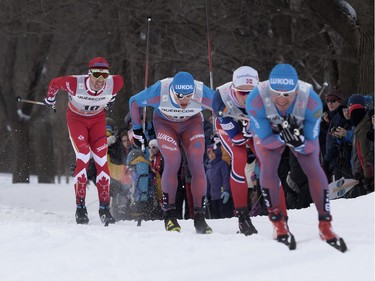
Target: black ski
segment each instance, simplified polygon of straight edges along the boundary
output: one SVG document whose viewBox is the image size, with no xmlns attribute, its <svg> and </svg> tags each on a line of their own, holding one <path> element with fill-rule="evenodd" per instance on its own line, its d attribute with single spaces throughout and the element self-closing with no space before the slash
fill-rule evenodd
<svg viewBox="0 0 375 281">
<path fill-rule="evenodd" d="M 289 233 L 289 235 L 281 235 L 277 237 L 276 241 L 285 245 L 290 249 L 288 250 L 295 250 L 296 248 L 296 243 L 295 238 L 293 234 Z"/>
<path fill-rule="evenodd" d="M 345 242 L 342 237 L 338 239 L 336 238 L 335 238 L 325 242 L 329 243 L 328 244 L 337 250 L 343 253 L 347 251 L 347 247 Z"/>
</svg>

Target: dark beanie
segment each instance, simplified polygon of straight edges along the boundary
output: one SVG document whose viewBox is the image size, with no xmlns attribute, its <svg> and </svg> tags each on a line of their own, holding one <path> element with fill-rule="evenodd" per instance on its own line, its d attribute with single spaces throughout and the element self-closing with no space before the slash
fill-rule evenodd
<svg viewBox="0 0 375 281">
<path fill-rule="evenodd" d="M 362 120 L 366 113 L 365 104 L 365 99 L 363 95 L 358 94 L 354 94 L 349 98 L 348 102 L 349 112 L 350 118 L 354 126 L 357 126 Z"/>
<path fill-rule="evenodd" d="M 335 89 L 331 89 L 326 95 L 326 100 L 333 99 L 335 99 L 341 103 L 342 101 L 341 95 L 342 95 L 340 91 Z"/>
<path fill-rule="evenodd" d="M 349 113 L 351 115 L 353 110 L 358 109 L 365 109 L 366 101 L 364 96 L 359 94 L 353 94 L 349 99 L 348 101 Z"/>
</svg>

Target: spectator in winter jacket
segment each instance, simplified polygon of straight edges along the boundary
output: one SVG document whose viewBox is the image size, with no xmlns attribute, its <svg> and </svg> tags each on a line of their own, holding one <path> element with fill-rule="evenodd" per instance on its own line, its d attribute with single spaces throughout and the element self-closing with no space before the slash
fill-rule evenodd
<svg viewBox="0 0 375 281">
<path fill-rule="evenodd" d="M 120 133 L 120 137 L 122 145 L 121 158 L 122 163 L 125 164 L 126 164 L 127 157 L 131 150 L 133 149 L 131 140 L 130 139 L 128 130 L 125 130 Z"/>
<path fill-rule="evenodd" d="M 336 159 L 334 174 L 335 174 L 335 179 L 337 180 L 343 177 L 348 179 L 353 177 L 352 172 L 351 158 L 352 152 L 353 127 L 353 125 L 350 119 L 348 106 L 347 105 L 347 101 L 344 101 L 342 105 L 339 105 L 338 112 L 344 121 L 341 126 L 339 126 L 333 130 L 332 134 L 336 139 L 337 145 L 338 155 Z"/>
<path fill-rule="evenodd" d="M 374 164 L 374 160 L 373 147 L 370 146 L 371 142 L 368 141 L 367 136 L 368 132 L 372 130 L 372 126 L 371 117 L 367 114 L 365 105 L 366 105 L 365 99 L 363 95 L 355 94 L 350 97 L 348 102 L 350 118 L 354 126 L 353 147 L 353 157 L 352 155 L 353 171 L 354 177 L 362 182 L 364 189 L 365 187 L 366 192 L 370 192 L 374 191 L 374 176 L 373 172 Z"/>
<path fill-rule="evenodd" d="M 107 154 L 109 155 L 108 160 L 109 160 L 114 164 L 119 165 L 123 164 L 122 157 L 122 145 L 121 140 L 118 129 L 117 128 L 113 119 L 108 117 L 106 119 L 106 131 L 108 150 Z"/>
<path fill-rule="evenodd" d="M 162 200 L 161 181 L 161 176 L 163 172 L 164 166 L 163 158 L 158 147 L 158 144 L 156 139 L 151 139 L 148 146 L 149 152 L 149 160 L 151 165 L 151 169 L 154 174 L 154 184 L 156 196 L 160 203 L 161 204 L 162 204 Z"/>
<path fill-rule="evenodd" d="M 326 96 L 325 101 L 329 110 L 328 114 L 329 122 L 328 129 L 326 137 L 326 143 L 325 147 L 326 151 L 324 156 L 323 165 L 324 170 L 327 176 L 329 182 L 333 182 L 333 175 L 335 175 L 335 178 L 341 174 L 340 173 L 336 166 L 336 162 L 338 155 L 338 145 L 336 139 L 334 135 L 335 130 L 339 127 L 344 127 L 346 120 L 339 114 L 338 109 L 342 103 L 341 92 L 337 90 L 331 90 Z"/>
<path fill-rule="evenodd" d="M 221 158 L 221 150 L 218 146 L 215 150 L 213 145 L 209 145 L 206 151 L 208 159 L 205 165 L 206 169 L 207 185 L 207 191 L 206 195 L 208 202 L 210 213 L 212 219 L 225 218 L 229 218 L 233 216 L 233 202 L 231 198 L 230 183 L 229 178 L 230 172 L 230 168 L 226 162 Z"/>
</svg>

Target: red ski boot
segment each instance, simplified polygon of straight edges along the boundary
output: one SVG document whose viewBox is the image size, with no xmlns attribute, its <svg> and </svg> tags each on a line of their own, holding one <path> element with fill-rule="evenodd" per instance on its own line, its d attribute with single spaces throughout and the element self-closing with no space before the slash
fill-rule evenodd
<svg viewBox="0 0 375 281">
<path fill-rule="evenodd" d="M 293 234 L 289 231 L 286 220 L 282 213 L 279 209 L 276 209 L 269 213 L 269 218 L 273 224 L 274 228 L 274 239 L 281 243 L 285 244 L 291 250 L 297 249 L 296 248 L 296 242 Z"/>
<path fill-rule="evenodd" d="M 336 249 L 342 252 L 344 252 L 348 249 L 343 239 L 338 236 L 338 235 L 334 233 L 331 224 L 332 218 L 329 214 L 325 216 L 319 216 L 319 230 L 320 238 L 324 241 L 325 241 L 330 245 Z"/>
</svg>

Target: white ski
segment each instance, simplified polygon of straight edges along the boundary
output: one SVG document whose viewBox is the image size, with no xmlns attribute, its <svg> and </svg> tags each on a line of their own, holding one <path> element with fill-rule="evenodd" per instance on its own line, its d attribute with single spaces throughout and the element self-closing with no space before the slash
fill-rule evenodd
<svg viewBox="0 0 375 281">
<path fill-rule="evenodd" d="M 340 179 L 329 184 L 330 200 L 339 198 L 343 196 L 349 191 L 356 185 L 360 182 L 359 181 L 354 179 L 350 179 L 340 178 Z"/>
</svg>

